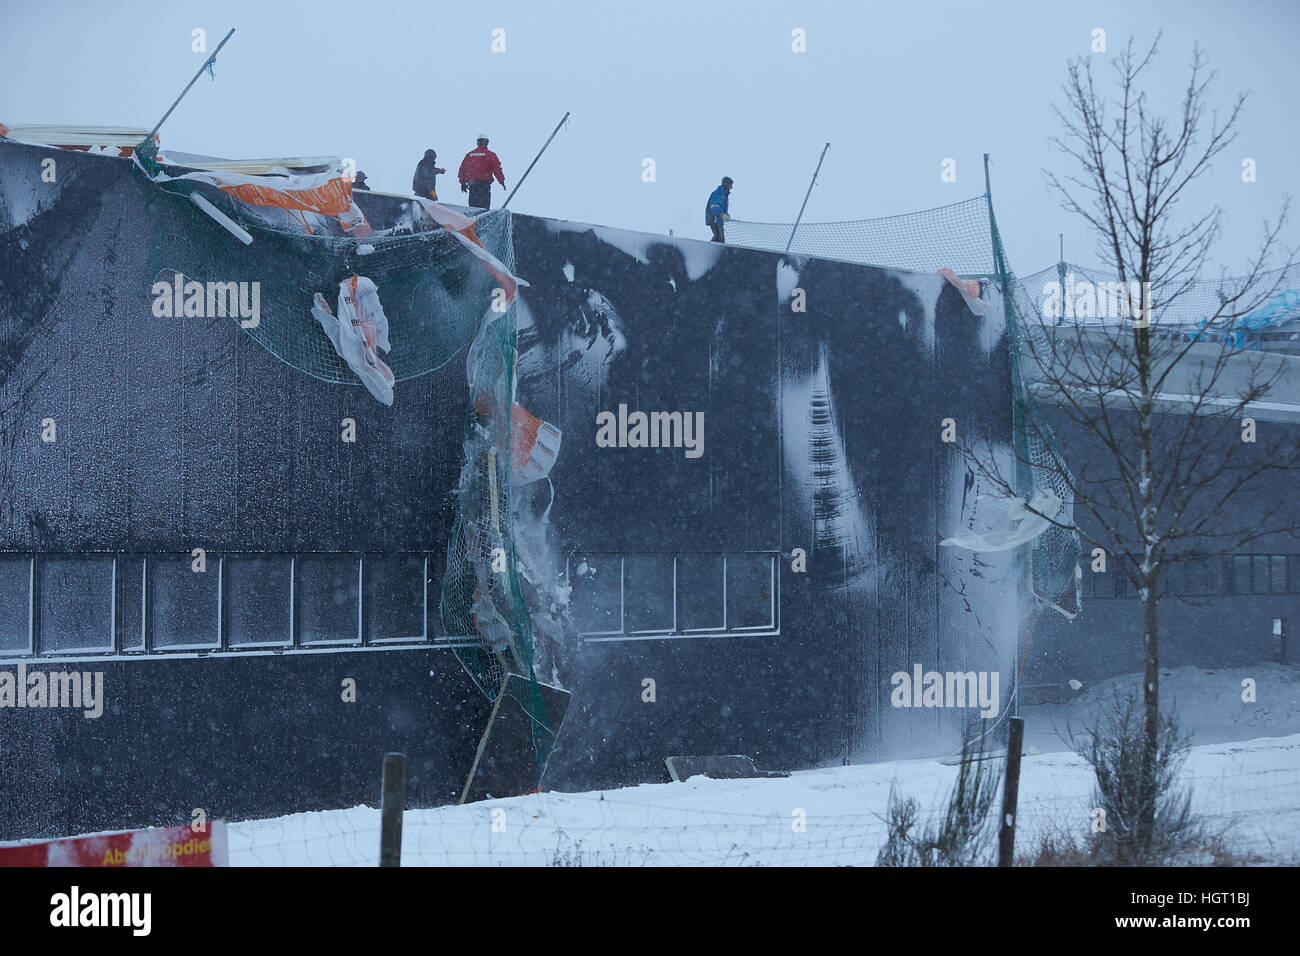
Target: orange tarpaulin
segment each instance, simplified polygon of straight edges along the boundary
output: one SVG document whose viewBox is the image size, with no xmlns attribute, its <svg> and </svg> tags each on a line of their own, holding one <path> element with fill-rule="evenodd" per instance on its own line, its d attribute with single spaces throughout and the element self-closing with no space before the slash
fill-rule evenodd
<svg viewBox="0 0 1300 956">
<path fill-rule="evenodd" d="M 217 185 L 224 191 L 247 203 L 264 206 L 274 206 L 282 208 L 309 211 L 336 216 L 348 210 L 352 203 L 351 189 L 347 181 L 340 178 L 330 180 L 318 187 L 299 189 L 280 189 L 248 183 L 223 184 L 218 181 Z"/>
<path fill-rule="evenodd" d="M 327 173 L 268 177 L 244 175 L 230 172 L 192 172 L 176 178 L 202 182 L 216 187 L 244 203 L 251 205 L 279 208 L 298 213 L 309 212 L 335 217 L 345 230 L 360 238 L 368 237 L 373 232 L 353 200 L 351 183 L 340 166 Z M 304 219 L 304 228 L 311 232 Z"/>
<path fill-rule="evenodd" d="M 478 258 L 487 270 L 498 282 L 503 291 L 505 304 L 514 303 L 517 285 L 528 285 L 512 275 L 505 265 L 483 247 L 475 232 L 475 220 L 438 203 L 419 197 L 414 197 L 429 218 L 453 234 L 471 254 Z"/>
<path fill-rule="evenodd" d="M 511 462 L 513 479 L 522 483 L 534 481 L 546 476 L 550 471 L 558 455 L 561 441 L 561 431 L 553 425 L 534 416 L 519 404 L 514 404 L 512 410 L 511 446 L 512 450 Z"/>
</svg>

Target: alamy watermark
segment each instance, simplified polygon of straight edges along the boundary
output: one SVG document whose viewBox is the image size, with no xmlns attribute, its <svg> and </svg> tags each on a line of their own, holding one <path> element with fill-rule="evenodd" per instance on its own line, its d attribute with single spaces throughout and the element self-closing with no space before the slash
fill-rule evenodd
<svg viewBox="0 0 1300 956">
<path fill-rule="evenodd" d="M 1066 273 L 1063 283 L 1055 280 L 1044 283 L 1042 290 L 1042 313 L 1045 318 L 1058 319 L 1132 319 L 1139 328 L 1150 325 L 1152 302 L 1150 283 L 1133 280 L 1126 283 L 1117 281 L 1094 281 L 1075 277 L 1074 273 Z"/>
<path fill-rule="evenodd" d="M 979 707 L 981 718 L 994 718 L 998 711 L 1000 676 L 998 672 L 951 672 L 923 671 L 922 664 L 916 663 L 911 674 L 901 671 L 891 674 L 890 682 L 895 687 L 891 694 L 891 704 L 896 708 Z"/>
<path fill-rule="evenodd" d="M 254 328 L 260 324 L 260 282 L 235 281 L 203 283 L 195 280 L 186 281 L 182 274 L 175 272 L 173 282 L 156 281 L 150 290 L 153 297 L 152 312 L 155 317 L 164 318 L 195 317 L 209 318 L 226 317 L 239 318 L 242 328 Z"/>
<path fill-rule="evenodd" d="M 626 404 L 619 404 L 617 414 L 612 411 L 600 411 L 596 417 L 596 445 L 602 448 L 683 448 L 687 459 L 701 458 L 704 451 L 704 412 L 629 411 Z"/>
<path fill-rule="evenodd" d="M 82 892 L 78 885 L 72 885 L 68 893 L 56 893 L 50 897 L 51 910 L 49 921 L 51 926 L 67 928 L 86 927 L 119 927 L 130 928 L 134 936 L 148 936 L 151 931 L 151 892 Z"/>
<path fill-rule="evenodd" d="M 59 671 L 49 672 L 38 670 L 28 671 L 26 664 L 19 663 L 16 671 L 0 670 L 0 709 L 53 708 L 82 709 L 84 718 L 98 719 L 103 713 L 104 699 L 103 689 L 104 672 Z"/>
</svg>

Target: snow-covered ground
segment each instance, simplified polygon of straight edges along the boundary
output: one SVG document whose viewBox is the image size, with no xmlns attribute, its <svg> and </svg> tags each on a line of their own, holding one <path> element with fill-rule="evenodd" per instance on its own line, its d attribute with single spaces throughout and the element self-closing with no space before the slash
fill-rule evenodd
<svg viewBox="0 0 1300 956">
<path fill-rule="evenodd" d="M 1194 745 L 1300 733 L 1300 667 L 1263 662 L 1247 667 L 1208 669 L 1192 666 L 1162 669 L 1160 683 L 1161 710 L 1176 713 L 1181 730 L 1190 735 Z M 1026 747 L 1032 752 L 1045 752 L 1071 749 L 1064 738 L 1091 725 L 1099 712 L 1113 711 L 1116 694 L 1140 693 L 1141 675 L 1131 674 L 1084 686 L 1068 703 L 1021 707 L 1026 723 Z"/>
<path fill-rule="evenodd" d="M 683 782 L 586 793 L 548 793 L 405 813 L 402 865 L 872 865 L 886 834 L 884 818 L 891 787 L 917 798 L 928 812 L 943 806 L 957 769 L 934 760 L 908 760 L 795 773 L 788 778 L 717 781 L 699 777 Z M 1239 856 L 1279 864 L 1300 863 L 1300 733 L 1287 736 L 1195 746 L 1184 767 L 1183 780 L 1193 788 L 1193 806 L 1209 823 L 1226 832 L 1226 844 Z M 229 825 L 231 865 L 376 865 L 378 855 L 379 811 L 360 806 Z M 1085 832 L 1090 822 L 1092 775 L 1085 762 L 1070 752 L 1027 754 L 1022 763 L 1018 848 L 1032 846 L 1040 833 Z"/>
</svg>

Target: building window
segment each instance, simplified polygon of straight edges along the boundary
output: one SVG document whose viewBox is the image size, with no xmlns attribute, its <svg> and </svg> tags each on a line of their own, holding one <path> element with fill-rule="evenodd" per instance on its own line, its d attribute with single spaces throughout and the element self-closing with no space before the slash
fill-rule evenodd
<svg viewBox="0 0 1300 956">
<path fill-rule="evenodd" d="M 359 644 L 363 637 L 384 643 L 427 641 L 428 554 L 379 554 L 363 558 L 355 554 L 206 553 L 200 571 L 191 552 L 142 554 L 0 554 L 0 655 L 62 655 L 80 653 L 164 654 L 169 652 L 291 648 L 300 645 Z"/>
<path fill-rule="evenodd" d="M 1232 558 L 1233 578 L 1233 593 L 1238 595 L 1257 594 L 1280 594 L 1299 590 L 1297 578 L 1300 574 L 1300 555 L 1239 555 Z"/>
<path fill-rule="evenodd" d="M 1205 558 L 1205 563 L 1207 571 L 1207 588 L 1204 593 L 1208 595 L 1222 595 L 1228 593 L 1226 563 L 1222 555 Z"/>
<path fill-rule="evenodd" d="M 1112 577 L 1116 570 L 1110 563 L 1108 558 L 1108 570 L 1104 572 L 1096 572 L 1092 574 L 1093 597 L 1097 599 L 1109 599 L 1113 597 L 1113 588 Z"/>
<path fill-rule="evenodd" d="M 146 569 L 148 631 L 153 649 L 204 649 L 219 646 L 219 626 L 220 556 L 207 552 L 203 571 L 195 570 L 191 553 L 150 555 L 147 560 Z"/>
<path fill-rule="evenodd" d="M 365 555 L 363 561 L 365 632 L 370 641 L 403 640 L 425 640 L 426 576 L 426 563 L 423 555 Z"/>
<path fill-rule="evenodd" d="M 0 555 L 0 653 L 28 653 L 31 649 L 31 591 L 32 561 L 30 557 Z"/>
<path fill-rule="evenodd" d="M 580 632 L 590 634 L 621 634 L 623 630 L 622 605 L 622 560 L 618 555 L 603 553 L 576 554 L 570 563 L 570 578 L 577 621 Z"/>
<path fill-rule="evenodd" d="M 575 554 L 569 564 L 574 608 L 580 631 L 586 635 L 608 637 L 627 634 L 680 635 L 775 630 L 778 618 L 776 555 L 772 551 L 734 554 L 637 555 Z"/>
<path fill-rule="evenodd" d="M 139 652 L 145 649 L 144 628 L 145 559 L 143 555 L 123 554 L 116 557 L 115 579 L 117 588 L 117 624 L 121 650 L 125 652 Z"/>
<path fill-rule="evenodd" d="M 1269 556 L 1253 556 L 1252 561 L 1252 569 L 1253 589 L 1256 594 L 1269 593 Z"/>
<path fill-rule="evenodd" d="M 38 588 L 37 653 L 110 652 L 114 649 L 114 558 L 110 555 L 67 555 L 37 557 L 36 565 Z"/>
<path fill-rule="evenodd" d="M 1159 586 L 1159 592 L 1162 596 L 1167 595 L 1174 596 L 1188 593 L 1185 586 L 1186 570 L 1185 564 L 1175 561 L 1171 561 L 1164 564 L 1160 571 Z"/>
<path fill-rule="evenodd" d="M 299 640 L 301 644 L 354 643 L 360 641 L 360 568 L 358 555 L 312 554 L 295 558 L 295 617 Z"/>
<path fill-rule="evenodd" d="M 284 646 L 292 643 L 291 599 L 292 558 L 287 555 L 238 554 L 225 556 L 222 561 L 226 635 L 228 647 L 269 646 Z"/>
<path fill-rule="evenodd" d="M 628 632 L 644 632 L 673 633 L 675 626 L 674 589 L 674 559 L 672 555 L 642 555 L 627 555 L 623 561 L 625 627 Z"/>
<path fill-rule="evenodd" d="M 729 630 L 746 629 L 767 629 L 775 626 L 775 575 L 773 554 L 729 554 L 726 559 L 726 621 Z"/>
<path fill-rule="evenodd" d="M 1126 596 L 1128 582 L 1126 574 L 1118 569 L 1114 569 L 1111 573 L 1112 577 L 1112 596 L 1116 598 L 1122 598 Z"/>
<path fill-rule="evenodd" d="M 712 630 L 723 631 L 726 625 L 724 606 L 724 556 L 717 554 L 682 554 L 677 557 L 677 581 L 678 627 L 685 632 Z"/>
<path fill-rule="evenodd" d="M 1288 585 L 1288 576 L 1287 572 L 1288 556 L 1282 555 L 1237 555 L 1232 558 L 1233 576 L 1233 593 L 1239 595 L 1279 593 L 1286 593 Z"/>
<path fill-rule="evenodd" d="M 1249 594 L 1251 590 L 1251 564 L 1249 556 L 1235 556 L 1232 561 L 1233 569 L 1233 593 L 1239 595 Z"/>
<path fill-rule="evenodd" d="M 1274 555 L 1269 557 L 1270 565 L 1270 592 L 1275 593 L 1287 593 L 1287 555 Z"/>
</svg>

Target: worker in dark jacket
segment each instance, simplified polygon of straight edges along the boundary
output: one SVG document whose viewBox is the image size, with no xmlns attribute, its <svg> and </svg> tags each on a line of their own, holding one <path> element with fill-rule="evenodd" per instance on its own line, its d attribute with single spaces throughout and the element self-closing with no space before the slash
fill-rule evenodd
<svg viewBox="0 0 1300 956">
<path fill-rule="evenodd" d="M 367 178 L 365 173 L 361 171 L 358 171 L 355 176 L 351 187 L 355 190 L 360 189 L 358 190 L 370 191 L 370 188 L 367 184 L 366 180 Z"/>
<path fill-rule="evenodd" d="M 490 209 L 491 184 L 494 177 L 505 189 L 505 181 L 500 161 L 496 154 L 488 148 L 488 137 L 484 134 L 479 134 L 476 148 L 467 153 L 461 163 L 458 176 L 462 191 L 469 194 L 468 202 L 471 207 Z"/>
<path fill-rule="evenodd" d="M 422 159 L 417 165 L 412 182 L 412 190 L 418 196 L 437 201 L 436 186 L 436 177 L 440 174 L 445 174 L 446 170 L 436 165 L 436 152 L 432 149 L 426 150 Z"/>
<path fill-rule="evenodd" d="M 724 176 L 719 187 L 714 190 L 710 196 L 706 205 L 706 224 L 713 230 L 712 242 L 725 242 L 724 223 L 730 221 L 730 217 L 728 213 L 729 193 L 733 185 L 733 179 Z"/>
</svg>

